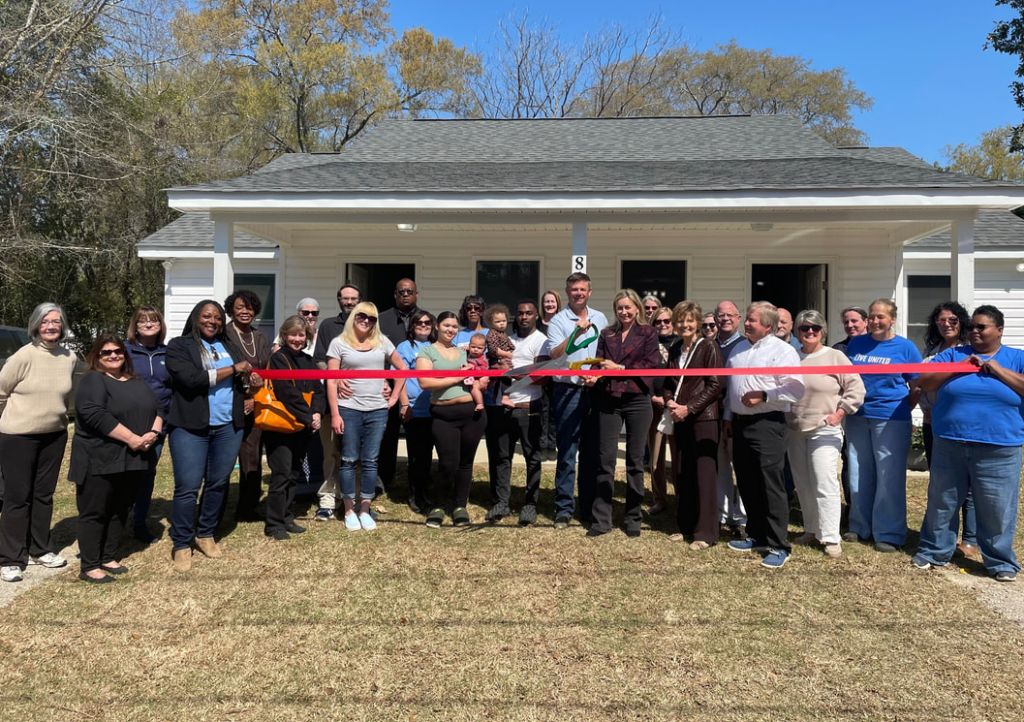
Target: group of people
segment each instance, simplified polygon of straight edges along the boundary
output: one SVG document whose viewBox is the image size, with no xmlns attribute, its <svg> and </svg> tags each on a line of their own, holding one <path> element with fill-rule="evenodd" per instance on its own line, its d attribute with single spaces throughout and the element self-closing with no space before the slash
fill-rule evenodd
<svg viewBox="0 0 1024 722">
<path fill-rule="evenodd" d="M 77 488 L 81 580 L 106 584 L 127 571 L 117 554 L 132 505 L 134 534 L 142 543 L 156 540 L 146 525 L 157 461 L 168 438 L 175 479 L 169 526 L 174 570 L 189 572 L 194 550 L 212 559 L 222 555 L 214 535 L 224 516 L 230 475 L 240 465 L 237 521 L 257 520 L 265 453 L 270 472 L 263 522 L 266 536 L 283 541 L 303 531 L 292 510 L 297 484 L 323 473 L 314 520 L 340 519 L 351 532 L 377 528 L 371 501 L 394 483 L 399 431 L 404 426 L 408 461 L 408 504 L 432 528 L 470 525 L 469 498 L 477 446 L 486 437 L 491 497 L 485 520 L 494 523 L 512 514 L 511 469 L 517 441 L 526 460 L 526 482 L 517 522 L 527 526 L 537 521 L 542 461 L 555 452 L 553 527 L 566 530 L 576 516 L 592 538 L 612 533 L 614 482 L 623 428 L 626 493 L 622 526 L 629 537 L 641 535 L 647 461 L 651 469 L 652 517 L 669 509 L 668 480 L 676 487 L 676 532 L 669 537 L 700 553 L 727 536 L 729 549 L 760 552 L 762 566 L 780 569 L 791 555 L 788 527 L 792 497 L 798 498 L 805 530 L 795 543 L 818 546 L 831 558 L 842 555 L 842 542 L 870 542 L 879 553 L 899 550 L 907 540 L 906 459 L 911 441 L 911 408 L 922 403 L 929 457 L 934 461 L 920 543 L 912 565 L 923 569 L 947 564 L 955 553 L 978 554 L 995 579 L 1012 582 L 1019 569 L 1013 550 L 1024 427 L 1024 353 L 1001 345 L 1003 317 L 993 306 L 980 306 L 971 316 L 955 301 L 939 306 L 928 321 L 927 354 L 935 362 L 967 361 L 977 372 L 859 374 L 857 365 L 921 363 L 915 344 L 895 334 L 897 307 L 887 298 L 841 312 L 846 338 L 829 348 L 827 322 L 816 309 L 792 314 L 765 301 L 740 309 L 727 300 L 708 313 L 691 300 L 664 308 L 657 298 L 622 289 L 612 299 L 612 319 L 589 305 L 592 289 L 588 275 L 574 272 L 566 281 L 565 306 L 556 290 L 509 308 L 470 294 L 458 310 L 434 315 L 420 308 L 415 282 L 404 278 L 395 286 L 395 307 L 381 311 L 349 283 L 338 290 L 339 315 L 321 321 L 318 301 L 303 298 L 272 340 L 253 326 L 261 310 L 258 296 L 239 289 L 222 304 L 208 299 L 196 304 L 180 336 L 167 342 L 163 316 L 152 306 L 136 310 L 125 336 L 100 334 L 86 357 L 87 370 L 74 397 L 76 417 L 69 476 Z M 0 373 L 0 463 L 7 489 L 0 521 L 0 572 L 4 581 L 19 581 L 27 564 L 65 565 L 49 542 L 52 498 L 67 439 L 66 409 L 75 357 L 64 345 L 68 325 L 59 306 L 42 303 L 28 321 L 32 343 L 13 356 Z M 265 370 L 406 370 L 451 372 L 415 378 L 375 377 L 279 380 L 267 387 L 293 418 L 297 431 L 261 430 L 255 418 Z M 520 368 L 548 360 L 562 369 L 590 368 L 588 373 L 498 378 L 481 370 Z M 849 503 L 849 529 L 841 530 L 842 497 Z M 644 374 L 653 369 L 681 369 L 683 374 Z M 789 373 L 796 368 L 828 367 L 818 373 Z M 713 373 L 714 369 L 747 369 L 741 374 Z"/>
</svg>

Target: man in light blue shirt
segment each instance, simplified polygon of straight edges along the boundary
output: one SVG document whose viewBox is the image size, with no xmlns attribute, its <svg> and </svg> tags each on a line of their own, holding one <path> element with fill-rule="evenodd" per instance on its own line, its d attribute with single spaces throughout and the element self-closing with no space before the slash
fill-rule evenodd
<svg viewBox="0 0 1024 722">
<path fill-rule="evenodd" d="M 555 482 L 555 529 L 567 528 L 575 510 L 574 489 L 576 482 L 576 458 L 579 451 L 579 495 L 582 522 L 588 523 L 595 490 L 598 452 L 597 445 L 596 420 L 591 413 L 590 390 L 583 386 L 581 378 L 574 376 L 553 376 L 552 412 L 555 419 L 557 455 Z M 605 315 L 587 305 L 592 291 L 590 278 L 584 273 L 573 273 L 566 280 L 567 307 L 555 315 L 549 323 L 545 354 L 556 360 L 563 356 L 573 330 L 578 329 L 574 344 L 593 338 L 593 342 L 569 355 L 568 362 L 582 361 L 592 356 L 596 349 L 596 337 L 609 324 Z"/>
</svg>

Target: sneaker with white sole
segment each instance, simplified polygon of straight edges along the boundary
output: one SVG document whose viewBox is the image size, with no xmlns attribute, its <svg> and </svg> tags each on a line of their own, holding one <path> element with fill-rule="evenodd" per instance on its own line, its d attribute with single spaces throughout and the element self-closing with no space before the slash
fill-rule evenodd
<svg viewBox="0 0 1024 722">
<path fill-rule="evenodd" d="M 49 552 L 37 558 L 30 557 L 28 564 L 31 565 L 37 565 L 49 568 L 61 568 L 67 565 L 67 561 L 62 557 L 52 552 Z"/>
<path fill-rule="evenodd" d="M 766 555 L 761 562 L 761 566 L 772 569 L 777 569 L 783 567 L 788 559 L 789 553 L 784 550 L 779 549 L 769 548 Z"/>
<path fill-rule="evenodd" d="M 20 567 L 16 566 L 3 566 L 0 570 L 0 579 L 5 582 L 19 582 L 23 580 L 23 573 Z"/>
<path fill-rule="evenodd" d="M 316 512 L 313 519 L 318 522 L 324 522 L 329 521 L 335 518 L 334 512 L 332 509 L 320 507 Z"/>
<path fill-rule="evenodd" d="M 375 530 L 378 526 L 370 513 L 365 512 L 358 515 L 358 520 L 359 524 L 363 530 Z M 346 520 L 346 526 L 347 524 L 347 518 Z"/>
<path fill-rule="evenodd" d="M 935 565 L 924 557 L 920 555 L 915 555 L 911 561 L 911 565 L 915 568 L 925 570 L 932 569 Z"/>
<path fill-rule="evenodd" d="M 351 531 L 357 531 L 362 528 L 359 517 L 354 511 L 345 514 L 344 521 L 346 530 Z"/>
</svg>

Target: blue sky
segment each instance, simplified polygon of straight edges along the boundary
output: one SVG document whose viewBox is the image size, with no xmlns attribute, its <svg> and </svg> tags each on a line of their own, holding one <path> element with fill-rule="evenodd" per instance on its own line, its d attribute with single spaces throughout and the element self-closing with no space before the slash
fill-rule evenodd
<svg viewBox="0 0 1024 722">
<path fill-rule="evenodd" d="M 843 67 L 856 85 L 874 99 L 874 109 L 857 115 L 856 126 L 868 134 L 870 146 L 901 146 L 930 162 L 943 160 L 942 147 L 963 142 L 974 143 L 983 131 L 1024 118 L 1008 91 L 1016 64 L 1012 57 L 983 49 L 985 38 L 996 20 L 1009 12 L 990 0 L 856 0 L 852 2 L 737 0 L 655 2 L 647 0 L 553 0 L 531 4 L 501 0 L 391 0 L 392 23 L 396 30 L 419 26 L 480 51 L 490 43 L 500 17 L 528 7 L 531 16 L 556 21 L 564 38 L 579 38 L 614 21 L 631 27 L 644 25 L 651 15 L 661 13 L 668 27 L 680 29 L 687 42 L 703 50 L 734 38 L 742 47 L 770 48 L 778 54 L 804 56 L 820 69 Z"/>
</svg>

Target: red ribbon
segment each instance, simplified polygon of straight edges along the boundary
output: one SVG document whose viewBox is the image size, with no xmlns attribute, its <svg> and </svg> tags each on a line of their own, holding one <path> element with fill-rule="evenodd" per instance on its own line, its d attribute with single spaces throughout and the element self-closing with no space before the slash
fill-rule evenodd
<svg viewBox="0 0 1024 722">
<path fill-rule="evenodd" d="M 528 376 L 535 377 L 560 376 L 617 376 L 638 377 L 687 376 L 805 375 L 959 373 L 975 373 L 979 368 L 966 361 L 953 363 L 871 364 L 863 365 L 715 368 L 620 369 L 612 370 L 590 369 L 544 369 L 535 371 Z M 436 370 L 281 370 L 255 369 L 262 378 L 271 380 L 336 379 L 391 379 L 458 377 L 494 377 L 506 375 L 507 370 L 495 369 L 484 371 Z"/>
</svg>

